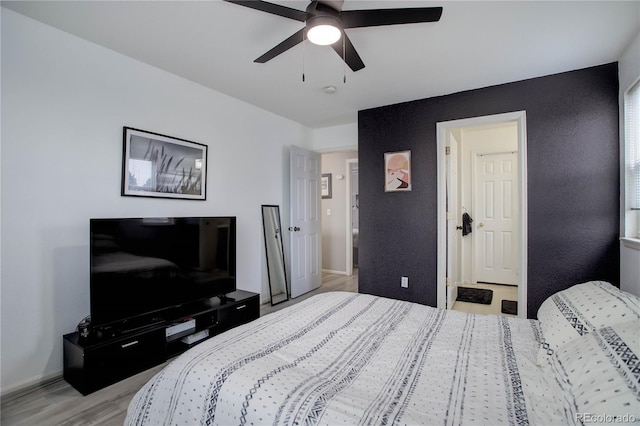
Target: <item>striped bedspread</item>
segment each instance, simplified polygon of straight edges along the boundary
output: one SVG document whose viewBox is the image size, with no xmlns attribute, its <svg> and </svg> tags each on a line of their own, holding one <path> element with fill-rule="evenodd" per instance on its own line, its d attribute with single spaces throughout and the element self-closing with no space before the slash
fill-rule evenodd
<svg viewBox="0 0 640 426">
<path fill-rule="evenodd" d="M 440 310 L 422 305 L 361 294 L 334 292 L 318 295 L 203 342 L 177 358 L 145 385 L 131 401 L 125 423 L 131 425 L 202 425 L 325 424 L 330 425 L 381 424 L 439 425 L 560 424 L 574 423 L 563 406 L 561 392 L 535 363 L 539 345 L 539 329 L 536 321 L 494 316 L 480 316 Z"/>
</svg>

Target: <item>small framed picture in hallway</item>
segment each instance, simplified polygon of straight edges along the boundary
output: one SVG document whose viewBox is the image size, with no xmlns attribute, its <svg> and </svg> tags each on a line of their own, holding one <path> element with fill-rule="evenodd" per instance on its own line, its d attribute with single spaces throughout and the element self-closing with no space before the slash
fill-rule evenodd
<svg viewBox="0 0 640 426">
<path fill-rule="evenodd" d="M 322 199 L 328 199 L 332 198 L 332 174 L 330 173 L 326 173 L 321 175 L 321 195 Z"/>
</svg>

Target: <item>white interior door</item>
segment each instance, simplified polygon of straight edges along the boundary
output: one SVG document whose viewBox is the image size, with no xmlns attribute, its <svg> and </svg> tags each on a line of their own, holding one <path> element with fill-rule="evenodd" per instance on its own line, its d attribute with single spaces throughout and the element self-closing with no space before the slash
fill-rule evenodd
<svg viewBox="0 0 640 426">
<path fill-rule="evenodd" d="M 294 298 L 321 286 L 321 238 L 320 193 L 321 159 L 320 154 L 300 147 L 291 146 L 290 153 L 290 235 L 291 297 Z"/>
<path fill-rule="evenodd" d="M 473 281 L 514 285 L 518 283 L 517 271 L 518 259 L 518 215 L 517 191 L 518 185 L 517 152 L 497 153 L 475 154 L 473 167 L 474 191 L 474 211 L 476 216 L 473 223 L 474 271 Z"/>
</svg>

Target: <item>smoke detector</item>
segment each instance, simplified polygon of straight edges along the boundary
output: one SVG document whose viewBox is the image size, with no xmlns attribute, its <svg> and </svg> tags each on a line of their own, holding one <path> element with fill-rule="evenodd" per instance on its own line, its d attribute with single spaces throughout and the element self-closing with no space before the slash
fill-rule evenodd
<svg viewBox="0 0 640 426">
<path fill-rule="evenodd" d="M 326 94 L 332 94 L 336 93 L 337 90 L 336 86 L 330 85 L 328 85 L 324 87 L 323 86 L 322 91 Z"/>
</svg>

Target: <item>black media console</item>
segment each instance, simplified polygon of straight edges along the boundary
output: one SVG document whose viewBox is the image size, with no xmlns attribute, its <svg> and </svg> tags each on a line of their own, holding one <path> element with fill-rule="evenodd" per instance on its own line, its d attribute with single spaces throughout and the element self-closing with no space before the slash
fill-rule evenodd
<svg viewBox="0 0 640 426">
<path fill-rule="evenodd" d="M 63 336 L 64 366 L 64 379 L 84 395 L 88 394 L 162 363 L 168 359 L 217 334 L 258 318 L 260 313 L 260 302 L 258 294 L 240 290 L 228 294 L 224 301 L 214 297 L 206 304 L 171 311 L 164 315 L 160 322 L 128 332 L 117 333 L 99 338 L 91 338 L 80 342 L 77 331 Z M 184 332 L 192 336 L 199 332 L 200 339 L 188 344 L 189 338 L 178 338 L 175 334 L 169 337 L 167 331 L 182 323 L 195 320 L 195 328 Z"/>
</svg>

